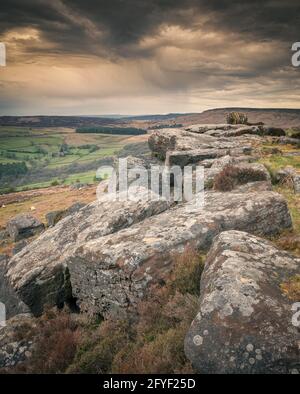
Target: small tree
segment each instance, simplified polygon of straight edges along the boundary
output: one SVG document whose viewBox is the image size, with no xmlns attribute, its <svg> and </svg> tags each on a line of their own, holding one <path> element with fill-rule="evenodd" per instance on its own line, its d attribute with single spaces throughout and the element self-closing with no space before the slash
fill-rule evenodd
<svg viewBox="0 0 300 394">
<path fill-rule="evenodd" d="M 248 118 L 244 113 L 236 112 L 232 112 L 228 114 L 227 115 L 227 123 L 230 124 L 247 124 L 248 122 Z"/>
</svg>

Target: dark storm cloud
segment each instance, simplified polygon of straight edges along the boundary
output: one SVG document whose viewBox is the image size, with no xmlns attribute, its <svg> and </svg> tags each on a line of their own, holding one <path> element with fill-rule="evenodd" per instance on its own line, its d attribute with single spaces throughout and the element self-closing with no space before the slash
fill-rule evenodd
<svg viewBox="0 0 300 394">
<path fill-rule="evenodd" d="M 239 34 L 246 40 L 278 40 L 289 44 L 299 39 L 300 31 L 300 2 L 296 0 L 241 1 L 203 0 L 56 0 L 50 1 L 40 0 L 2 0 L 0 15 L 0 33 L 13 28 L 28 27 L 38 28 L 43 34 L 46 39 L 54 43 L 57 51 L 80 53 L 98 53 L 103 46 L 108 52 L 123 56 L 145 56 L 150 54 L 136 46 L 143 38 L 156 34 L 162 25 L 175 25 L 185 28 L 197 30 L 199 23 L 198 17 L 205 16 L 202 22 L 202 27 L 226 32 L 231 31 Z M 92 35 L 93 31 L 101 33 Z"/>
<path fill-rule="evenodd" d="M 7 43 L 8 67 L 1 69 L 0 92 L 0 113 L 23 113 L 98 113 L 100 107 L 104 112 L 194 112 L 204 108 L 240 105 L 251 106 L 299 107 L 300 70 L 291 66 L 291 44 L 300 40 L 300 0 L 254 0 L 250 1 L 200 0 L 1 0 L 0 11 L 0 41 Z"/>
</svg>

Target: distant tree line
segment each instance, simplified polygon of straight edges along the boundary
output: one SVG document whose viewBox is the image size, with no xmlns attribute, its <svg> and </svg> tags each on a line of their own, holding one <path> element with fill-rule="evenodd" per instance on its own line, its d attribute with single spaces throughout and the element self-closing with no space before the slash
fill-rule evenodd
<svg viewBox="0 0 300 394">
<path fill-rule="evenodd" d="M 76 133 L 88 133 L 107 134 L 128 135 L 138 135 L 147 134 L 147 130 L 131 127 L 106 127 L 100 126 L 102 127 L 81 127 L 76 129 Z"/>
<path fill-rule="evenodd" d="M 183 127 L 183 124 L 179 123 L 175 123 L 171 124 L 166 124 L 156 125 L 152 127 L 149 128 L 151 129 L 155 129 L 172 128 L 179 128 Z"/>
<path fill-rule="evenodd" d="M 25 163 L 23 162 L 18 162 L 14 163 L 0 164 L 0 178 L 16 176 L 17 178 L 17 176 L 26 174 L 28 171 L 28 169 Z"/>
</svg>

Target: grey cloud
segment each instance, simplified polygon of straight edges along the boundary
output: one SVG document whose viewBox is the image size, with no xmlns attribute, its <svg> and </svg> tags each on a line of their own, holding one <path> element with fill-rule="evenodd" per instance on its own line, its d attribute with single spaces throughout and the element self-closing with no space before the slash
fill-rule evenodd
<svg viewBox="0 0 300 394">
<path fill-rule="evenodd" d="M 56 43 L 59 50 L 66 51 L 97 53 L 97 44 L 104 45 L 110 51 L 123 56 L 137 56 L 137 50 L 135 46 L 142 38 L 156 33 L 162 24 L 176 25 L 186 28 L 197 29 L 199 23 L 198 16 L 205 15 L 206 19 L 205 23 L 207 28 L 222 31 L 233 31 L 244 36 L 247 40 L 277 40 L 289 43 L 299 38 L 300 28 L 300 3 L 296 0 L 288 0 L 284 1 L 272 0 L 261 1 L 255 0 L 250 1 L 200 0 L 58 0 L 51 1 L 41 0 L 1 0 L 0 31 L 4 31 L 15 27 L 30 26 L 39 28 L 48 39 Z M 103 32 L 103 40 L 92 34 L 98 30 Z"/>
</svg>

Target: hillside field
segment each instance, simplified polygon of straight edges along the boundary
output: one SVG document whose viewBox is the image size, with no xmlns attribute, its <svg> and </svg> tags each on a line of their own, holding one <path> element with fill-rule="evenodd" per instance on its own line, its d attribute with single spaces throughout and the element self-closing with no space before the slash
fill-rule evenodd
<svg viewBox="0 0 300 394">
<path fill-rule="evenodd" d="M 93 163 L 105 158 L 113 156 L 117 154 L 127 145 L 136 143 L 136 141 L 145 139 L 146 136 L 114 135 L 98 134 L 80 134 L 75 132 L 75 129 L 63 128 L 39 128 L 0 126 L 0 165 L 14 164 L 19 163 L 25 163 L 29 173 L 34 172 L 37 176 L 19 183 L 15 185 L 12 179 L 2 180 L 0 188 L 0 192 L 9 191 L 13 187 L 16 191 L 45 187 L 59 183 L 67 185 L 74 183 L 93 183 L 97 166 L 93 167 Z M 76 170 L 73 171 L 72 165 L 76 165 Z M 40 174 L 46 174 L 40 179 Z"/>
</svg>

